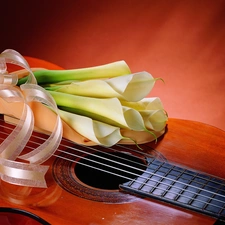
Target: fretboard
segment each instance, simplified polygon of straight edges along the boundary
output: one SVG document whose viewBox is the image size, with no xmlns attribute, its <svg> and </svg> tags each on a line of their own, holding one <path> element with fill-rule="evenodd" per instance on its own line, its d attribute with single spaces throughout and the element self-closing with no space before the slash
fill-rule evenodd
<svg viewBox="0 0 225 225">
<path fill-rule="evenodd" d="M 163 162 L 153 158 L 148 158 L 149 163 L 146 171 L 142 175 L 135 179 L 119 186 L 122 190 L 132 192 L 132 193 L 141 195 L 141 196 L 153 198 L 189 209 L 205 214 L 209 215 L 216 218 L 225 219 L 225 180 L 212 176 L 185 169 L 166 162 Z"/>
</svg>

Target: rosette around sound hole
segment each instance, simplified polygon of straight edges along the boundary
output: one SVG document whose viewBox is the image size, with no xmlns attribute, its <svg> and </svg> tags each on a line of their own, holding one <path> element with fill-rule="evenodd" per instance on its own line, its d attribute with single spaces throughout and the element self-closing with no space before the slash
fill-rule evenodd
<svg viewBox="0 0 225 225">
<path fill-rule="evenodd" d="M 137 198 L 119 191 L 119 185 L 140 176 L 146 169 L 146 161 L 143 155 L 131 152 L 129 150 L 125 151 L 119 151 L 114 149 L 108 148 L 95 147 L 87 148 L 83 146 L 81 146 L 74 148 L 69 148 L 58 156 L 54 162 L 52 167 L 53 175 L 58 184 L 65 190 L 79 197 L 95 201 L 117 203 L 134 201 Z"/>
</svg>

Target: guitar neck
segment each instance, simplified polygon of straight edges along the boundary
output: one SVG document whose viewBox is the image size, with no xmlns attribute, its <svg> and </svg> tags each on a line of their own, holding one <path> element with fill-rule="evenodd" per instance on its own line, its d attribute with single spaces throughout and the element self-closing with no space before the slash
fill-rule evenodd
<svg viewBox="0 0 225 225">
<path fill-rule="evenodd" d="M 148 161 L 148 166 L 145 172 L 139 177 L 119 186 L 122 190 L 126 191 L 146 197 L 154 198 L 166 202 L 196 211 L 223 220 L 225 219 L 225 180 L 221 179 L 217 177 L 208 175 L 176 166 L 167 162 L 163 162 L 157 159 L 149 158 Z"/>
</svg>

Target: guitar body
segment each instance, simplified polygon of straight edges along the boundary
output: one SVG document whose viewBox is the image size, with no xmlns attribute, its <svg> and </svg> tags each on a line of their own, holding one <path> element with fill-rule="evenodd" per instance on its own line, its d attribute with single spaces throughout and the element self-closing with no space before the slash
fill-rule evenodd
<svg viewBox="0 0 225 225">
<path fill-rule="evenodd" d="M 11 197 L 2 196 L 0 200 L 0 207 L 18 208 L 34 214 L 45 220 L 49 223 L 55 225 L 114 225 L 125 224 L 134 225 L 151 224 L 155 225 L 160 224 L 189 225 L 202 224 L 206 225 L 214 224 L 217 219 L 193 211 L 160 201 L 148 198 L 142 198 L 138 196 L 134 196 L 118 190 L 103 190 L 83 184 L 84 188 L 87 188 L 97 194 L 96 199 L 90 199 L 87 192 L 82 196 L 75 195 L 61 187 L 57 182 L 53 190 L 49 189 L 48 200 L 53 196 L 57 196 L 57 199 L 48 205 L 42 204 L 22 204 L 18 201 L 13 201 Z M 180 166 L 217 176 L 221 178 L 225 178 L 225 131 L 216 128 L 202 123 L 192 121 L 169 118 L 167 132 L 157 143 L 148 143 L 147 145 L 161 153 L 168 161 Z M 108 196 L 116 196 L 116 200 L 110 202 L 107 198 L 104 202 L 104 196 L 106 192 Z M 19 187 L 10 185 L 9 189 L 14 193 L 18 192 Z M 54 165 L 55 157 L 48 162 Z M 1 184 L 5 188 L 7 189 L 7 184 Z M 39 202 L 43 195 L 40 195 Z M 121 197 L 121 201 L 117 199 Z M 101 201 L 98 200 L 101 196 Z"/>
<path fill-rule="evenodd" d="M 128 193 L 120 193 L 123 200 L 118 202 L 99 201 L 92 200 L 74 195 L 58 186 L 57 192 L 60 196 L 54 203 L 48 206 L 34 206 L 13 204 L 9 202 L 4 198 L 0 200 L 0 207 L 20 208 L 37 215 L 52 224 L 57 225 L 66 224 L 64 225 L 85 224 L 105 224 L 109 225 L 118 224 L 175 224 L 214 224 L 215 219 L 198 213 L 155 200 L 134 196 L 127 198 Z M 190 168 L 211 174 L 223 178 L 225 177 L 225 132 L 216 128 L 201 123 L 190 121 L 175 119 L 170 119 L 168 123 L 168 131 L 164 136 L 157 144 L 151 143 L 147 144 L 162 154 L 169 161 Z M 120 191 L 116 190 L 108 190 L 109 195 Z M 101 195 L 102 190 L 99 188 L 99 195 Z M 15 194 L 17 187 L 15 185 Z"/>
</svg>

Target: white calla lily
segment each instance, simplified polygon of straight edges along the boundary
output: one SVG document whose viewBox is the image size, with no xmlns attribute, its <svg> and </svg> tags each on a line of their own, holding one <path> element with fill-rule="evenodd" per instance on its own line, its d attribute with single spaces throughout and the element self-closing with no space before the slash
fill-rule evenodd
<svg viewBox="0 0 225 225">
<path fill-rule="evenodd" d="M 117 143 L 118 142 L 123 138 L 120 132 L 120 128 L 101 122 L 93 120 L 91 118 L 64 111 L 65 110 L 59 110 L 59 113 L 63 121 L 67 123 L 72 128 L 80 134 L 97 144 L 107 146 L 111 146 Z"/>
<path fill-rule="evenodd" d="M 142 117 L 144 121 L 144 123 L 147 129 L 153 130 L 155 131 L 159 131 L 165 128 L 166 124 L 167 120 L 168 122 L 168 117 L 165 111 L 161 101 L 160 98 L 156 97 L 152 98 L 145 98 L 138 102 L 131 102 L 121 101 L 121 104 L 124 106 L 132 108 L 138 111 Z"/>
<path fill-rule="evenodd" d="M 146 131 L 151 132 L 146 128 L 142 117 L 140 113 L 135 109 L 124 106 L 122 106 L 120 101 L 116 98 L 105 98 L 107 99 L 94 98 L 79 96 L 58 92 L 50 91 L 50 93 L 53 97 L 58 105 L 62 110 L 81 115 L 88 117 L 92 119 L 118 127 L 138 131 Z M 154 133 L 151 134 L 154 136 Z"/>
<path fill-rule="evenodd" d="M 165 128 L 166 124 L 168 120 L 168 118 L 164 111 L 165 110 L 142 110 L 144 111 L 140 111 L 141 116 L 142 115 L 146 128 L 152 130 L 156 131 L 160 131 Z"/>
<path fill-rule="evenodd" d="M 155 83 L 155 80 L 152 75 L 144 71 L 139 73 L 125 75 L 108 79 L 103 80 L 97 79 L 93 79 L 82 81 L 70 81 L 70 84 L 61 84 L 63 83 L 54 84 L 50 87 L 46 87 L 47 90 L 51 90 L 59 92 L 90 97 L 105 98 L 111 98 L 116 97 L 128 101 L 138 101 L 142 99 L 147 96 L 152 89 Z"/>
<path fill-rule="evenodd" d="M 58 107 L 62 110 L 75 114 L 74 119 L 77 123 L 75 127 L 73 120 L 67 121 L 69 126 L 73 125 L 78 133 L 84 135 L 86 131 L 91 127 L 93 137 L 86 137 L 96 143 L 104 143 L 103 138 L 99 133 L 95 133 L 95 127 L 99 127 L 99 123 L 103 123 L 117 128 L 116 130 L 117 134 L 116 139 L 121 138 L 121 131 L 132 132 L 143 132 L 151 135 L 149 142 L 155 139 L 164 132 L 168 117 L 159 98 L 146 98 L 154 86 L 157 79 L 152 77 L 152 75 L 145 71 L 131 74 L 128 65 L 123 61 L 119 61 L 101 66 L 80 69 L 55 71 L 53 70 L 35 70 L 34 73 L 39 84 L 43 86 L 54 98 Z M 18 85 L 22 84 L 26 79 L 25 77 L 20 79 Z M 100 130 L 104 131 L 106 137 L 110 129 L 101 129 Z M 80 119 L 85 126 L 78 126 Z M 85 118 L 85 123 L 83 120 L 82 116 Z M 124 138 L 120 141 L 126 141 Z M 105 143 L 109 143 L 107 139 Z"/>
</svg>

